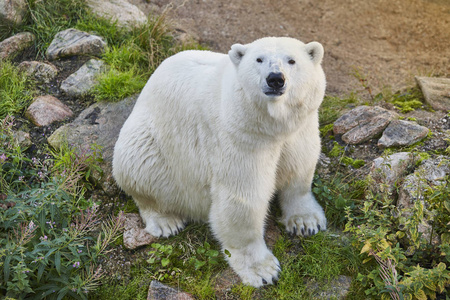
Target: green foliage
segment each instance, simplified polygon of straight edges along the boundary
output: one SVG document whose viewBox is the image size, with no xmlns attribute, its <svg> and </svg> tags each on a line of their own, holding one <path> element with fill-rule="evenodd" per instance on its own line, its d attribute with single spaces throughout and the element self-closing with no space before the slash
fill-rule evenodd
<svg viewBox="0 0 450 300">
<path fill-rule="evenodd" d="M 399 92 L 392 94 L 386 94 L 388 93 L 377 95 L 377 97 L 381 97 L 387 102 L 392 103 L 395 107 L 399 109 L 401 113 L 406 113 L 415 110 L 424 106 L 423 97 L 420 90 L 417 87 L 408 89 L 404 92 Z"/>
<path fill-rule="evenodd" d="M 327 180 L 323 179 L 316 175 L 313 180 L 313 186 L 312 190 L 319 202 L 323 205 L 329 225 L 339 226 L 343 226 L 346 220 L 346 214 L 345 209 L 348 208 L 356 209 L 357 205 L 359 205 L 360 199 L 364 194 L 367 187 L 367 181 L 363 180 L 359 180 L 355 181 L 349 180 L 339 173 L 338 172 L 335 176 Z"/>
<path fill-rule="evenodd" d="M 345 156 L 343 158 L 342 156 L 341 162 L 346 165 L 351 166 L 356 169 L 361 167 L 365 165 L 365 161 L 363 160 L 357 159 L 353 159 L 349 157 Z"/>
<path fill-rule="evenodd" d="M 120 71 L 114 68 L 110 68 L 110 70 L 105 73 L 101 74 L 98 78 L 99 83 L 94 89 L 94 94 L 97 101 L 119 101 L 130 95 L 137 93 L 142 90 L 145 85 L 146 81 L 142 76 L 138 75 L 134 69 L 132 69 L 125 71 Z"/>
<path fill-rule="evenodd" d="M 12 119 L 8 117 L 1 122 L 0 137 L 1 198 L 0 203 L 0 293 L 8 297 L 25 298 L 33 294 L 36 298 L 61 299 L 66 296 L 77 299 L 87 299 L 88 293 L 97 288 L 100 283 L 102 272 L 98 265 L 98 259 L 106 253 L 108 245 L 115 241 L 123 221 L 122 217 L 112 218 L 102 223 L 99 217 L 96 204 L 90 199 L 85 199 L 83 190 L 73 188 L 88 169 L 78 167 L 70 170 L 70 166 L 79 166 L 90 160 L 86 155 L 77 157 L 80 163 L 72 163 L 58 159 L 54 160 L 45 156 L 43 163 L 40 158 L 28 158 L 15 140 L 12 130 Z M 94 238 L 94 229 L 100 229 L 100 233 Z"/>
<path fill-rule="evenodd" d="M 365 257 L 364 263 L 371 266 L 367 271 L 359 273 L 357 279 L 366 287 L 365 294 L 372 297 L 380 295 L 382 299 L 388 299 L 389 295 L 398 299 L 435 299 L 437 293 L 443 293 L 450 283 L 450 272 L 443 261 L 448 261 L 448 221 L 448 185 L 442 185 L 430 195 L 424 194 L 428 208 L 438 219 L 433 226 L 433 231 L 441 234 L 442 245 L 436 248 L 430 241 L 423 238 L 419 230 L 424 218 L 424 207 L 421 201 L 416 201 L 412 208 L 400 211 L 393 203 L 393 199 L 376 197 L 370 194 L 366 195 L 366 200 L 360 212 L 347 208 L 347 218 L 346 231 L 352 233 L 353 243 Z"/>
<path fill-rule="evenodd" d="M 8 61 L 2 61 L 0 65 L 0 119 L 5 118 L 9 114 L 17 114 L 22 112 L 24 108 L 30 104 L 33 98 L 34 92 L 33 87 L 33 83 L 24 73 L 19 71 L 13 64 Z"/>
<path fill-rule="evenodd" d="M 87 15 L 86 3 L 82 0 L 48 0 L 44 1 L 38 0 L 26 0 L 29 8 L 29 13 L 26 23 L 18 30 L 31 32 L 37 37 L 36 46 L 38 56 L 45 57 L 45 52 L 56 34 L 61 31 L 75 26 L 77 20 Z"/>
<path fill-rule="evenodd" d="M 331 96 L 325 96 L 319 110 L 319 122 L 321 127 L 326 125 L 331 124 L 336 120 L 337 120 L 339 116 L 343 114 L 343 111 L 347 109 L 348 106 L 356 104 L 360 102 L 355 94 L 351 94 L 348 96 L 343 98 Z"/>
<path fill-rule="evenodd" d="M 92 182 L 94 182 L 92 178 L 95 173 L 97 177 L 101 177 L 103 171 L 99 165 L 102 161 L 101 148 L 97 145 L 91 145 L 89 149 L 78 149 L 69 147 L 68 143 L 63 143 L 59 149 L 54 150 L 50 150 L 53 157 L 53 163 L 52 172 L 58 176 L 62 176 L 64 179 L 65 189 L 72 192 L 74 194 L 78 194 L 86 189 L 92 189 L 93 187 Z"/>
<path fill-rule="evenodd" d="M 332 157 L 336 157 L 343 156 L 345 152 L 345 147 L 344 147 L 340 145 L 336 142 L 333 142 L 333 148 L 329 151 L 328 156 Z"/>
</svg>

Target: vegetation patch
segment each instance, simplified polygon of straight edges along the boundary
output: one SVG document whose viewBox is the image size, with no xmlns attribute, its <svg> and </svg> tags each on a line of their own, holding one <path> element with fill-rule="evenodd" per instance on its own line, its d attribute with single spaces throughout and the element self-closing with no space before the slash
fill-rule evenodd
<svg viewBox="0 0 450 300">
<path fill-rule="evenodd" d="M 0 65 L 0 119 L 4 118 L 9 114 L 21 114 L 23 111 L 31 102 L 35 93 L 34 90 L 33 81 L 28 78 L 26 74 L 18 70 L 18 68 L 8 61 L 3 61 Z"/>
</svg>

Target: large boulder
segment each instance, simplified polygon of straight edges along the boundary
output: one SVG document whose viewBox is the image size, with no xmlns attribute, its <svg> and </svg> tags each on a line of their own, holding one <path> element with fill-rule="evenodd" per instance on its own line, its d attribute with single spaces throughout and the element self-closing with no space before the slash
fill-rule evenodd
<svg viewBox="0 0 450 300">
<path fill-rule="evenodd" d="M 429 129 L 423 126 L 417 124 L 413 122 L 402 120 L 395 120 L 390 123 L 388 127 L 384 131 L 382 136 L 378 142 L 378 147 L 381 148 L 393 147 L 404 146 L 408 146 L 413 144 L 425 138 L 429 134 Z"/>
<path fill-rule="evenodd" d="M 57 68 L 53 64 L 36 61 L 24 61 L 18 65 L 18 68 L 23 71 L 29 76 L 33 77 L 37 82 L 42 83 L 48 83 L 52 80 L 57 76 L 58 72 Z"/>
<path fill-rule="evenodd" d="M 34 125 L 39 126 L 45 126 L 57 121 L 61 121 L 65 119 L 70 118 L 73 114 L 70 108 L 65 105 L 58 99 L 50 95 L 37 97 L 28 108 L 25 115 Z"/>
<path fill-rule="evenodd" d="M 15 58 L 19 54 L 28 48 L 32 46 L 36 38 L 34 34 L 27 32 L 22 32 L 24 33 L 19 33 L 0 42 L 0 61 L 8 59 L 11 60 Z"/>
<path fill-rule="evenodd" d="M 69 96 L 73 97 L 77 97 L 85 95 L 89 93 L 92 89 L 98 82 L 96 78 L 102 72 L 107 69 L 103 61 L 96 59 L 90 59 L 81 67 L 76 72 L 72 74 L 62 82 L 60 88 L 62 92 Z"/>
<path fill-rule="evenodd" d="M 120 27 L 125 28 L 132 28 L 146 23 L 147 19 L 146 15 L 136 6 L 132 4 L 125 0 L 87 0 L 87 4 L 91 9 L 94 14 L 102 18 L 109 19 L 114 22 Z"/>
<path fill-rule="evenodd" d="M 420 77 L 415 77 L 416 80 L 421 89 L 424 96 L 426 102 L 430 104 L 434 109 L 439 110 L 450 111 L 450 78 L 442 78 Z"/>
<path fill-rule="evenodd" d="M 24 19 L 25 15 L 27 11 L 27 2 L 24 0 L 0 0 L 0 24 L 10 27 L 21 25 Z"/>
<path fill-rule="evenodd" d="M 103 171 L 103 176 L 97 178 L 101 187 L 109 194 L 113 194 L 117 191 L 114 180 L 112 176 L 112 160 L 115 143 L 123 124 L 133 109 L 137 96 L 133 96 L 116 103 L 107 102 L 98 103 L 94 104 L 86 109 L 71 123 L 58 128 L 48 139 L 49 144 L 56 149 L 66 143 L 82 151 L 89 151 L 94 143 L 101 148 L 103 160 L 101 167 Z"/>
<path fill-rule="evenodd" d="M 376 106 L 359 106 L 340 117 L 334 124 L 333 131 L 335 135 L 342 135 L 342 139 L 345 143 L 352 144 L 358 144 L 366 141 L 379 135 L 397 115 L 397 114 L 383 108 Z"/>
<path fill-rule="evenodd" d="M 46 55 L 49 60 L 55 60 L 59 58 L 77 55 L 86 55 L 99 56 L 105 51 L 106 43 L 101 37 L 84 32 L 76 29 L 71 28 L 60 32 L 56 34 L 53 40 L 49 46 L 47 50 Z"/>
<path fill-rule="evenodd" d="M 373 190 L 377 192 L 386 192 L 391 193 L 395 190 L 396 186 L 400 181 L 413 161 L 413 155 L 409 152 L 401 152 L 390 155 L 386 157 L 379 157 L 374 160 L 370 173 L 371 177 L 374 181 Z"/>
</svg>

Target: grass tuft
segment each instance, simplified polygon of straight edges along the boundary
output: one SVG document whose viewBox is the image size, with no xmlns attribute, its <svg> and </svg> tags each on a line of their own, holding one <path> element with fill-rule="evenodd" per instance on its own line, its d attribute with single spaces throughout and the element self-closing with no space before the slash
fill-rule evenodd
<svg viewBox="0 0 450 300">
<path fill-rule="evenodd" d="M 6 115 L 19 114 L 23 111 L 23 109 L 29 105 L 33 99 L 34 91 L 32 87 L 33 83 L 32 80 L 27 77 L 25 73 L 21 72 L 11 63 L 7 61 L 3 61 L 0 66 L 0 118 L 6 117 Z"/>
</svg>

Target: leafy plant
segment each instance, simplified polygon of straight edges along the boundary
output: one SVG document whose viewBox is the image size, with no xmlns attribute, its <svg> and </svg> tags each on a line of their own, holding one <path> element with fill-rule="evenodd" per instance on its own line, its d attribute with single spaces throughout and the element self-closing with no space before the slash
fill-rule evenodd
<svg viewBox="0 0 450 300">
<path fill-rule="evenodd" d="M 87 294 L 97 288 L 103 273 L 98 266 L 98 259 L 108 252 L 107 248 L 117 237 L 123 222 L 123 217 L 110 218 L 101 223 L 97 205 L 90 199 L 85 199 L 83 190 L 78 188 L 81 178 L 85 178 L 88 168 L 79 167 L 92 159 L 87 157 L 75 157 L 61 155 L 64 159 L 54 160 L 47 155 L 42 163 L 40 158 L 26 156 L 14 136 L 12 117 L 6 117 L 0 124 L 0 152 L 1 186 L 0 195 L 0 293 L 8 297 L 26 298 L 33 294 L 35 298 L 58 299 L 68 296 L 77 299 L 87 299 Z M 79 162 L 72 162 L 75 158 Z M 100 233 L 93 232 L 100 229 Z"/>
<path fill-rule="evenodd" d="M 402 220 L 401 215 L 391 198 L 381 198 L 368 194 L 360 215 L 347 208 L 347 218 L 346 231 L 351 232 L 354 238 L 353 242 L 356 247 L 360 248 L 362 254 L 369 254 L 363 262 L 375 266 L 365 273 L 359 273 L 357 277 L 366 288 L 365 294 L 369 296 L 381 295 L 382 300 L 391 297 L 395 299 L 435 299 L 437 293 L 443 293 L 450 283 L 450 272 L 443 261 L 447 252 L 441 252 L 441 256 L 436 256 L 431 244 L 426 240 L 422 238 L 418 228 L 422 221 L 424 212 L 421 201 L 416 201 L 406 220 Z M 448 212 L 440 211 L 444 215 Z M 445 205 L 438 208 L 443 209 Z"/>
</svg>

